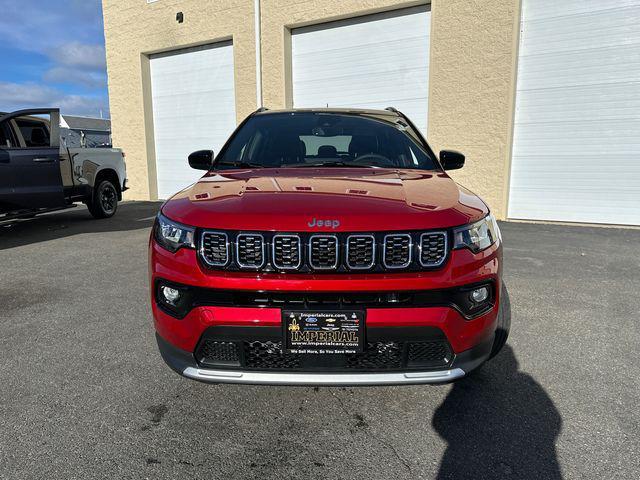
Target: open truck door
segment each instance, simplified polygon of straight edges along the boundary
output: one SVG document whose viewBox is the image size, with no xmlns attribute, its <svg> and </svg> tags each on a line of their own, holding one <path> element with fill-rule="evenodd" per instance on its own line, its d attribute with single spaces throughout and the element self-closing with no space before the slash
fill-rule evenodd
<svg viewBox="0 0 640 480">
<path fill-rule="evenodd" d="M 26 209 L 57 208 L 65 206 L 65 201 L 60 164 L 62 158 L 60 152 L 59 120 L 60 114 L 58 109 L 30 109 L 18 111 L 0 116 L 0 213 Z"/>
</svg>

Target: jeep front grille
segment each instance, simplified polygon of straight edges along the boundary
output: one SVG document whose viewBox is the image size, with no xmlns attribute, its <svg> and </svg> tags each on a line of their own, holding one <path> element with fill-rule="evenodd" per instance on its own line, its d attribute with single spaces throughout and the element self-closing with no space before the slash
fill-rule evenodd
<svg viewBox="0 0 640 480">
<path fill-rule="evenodd" d="M 203 266 L 213 269 L 262 271 L 267 272 L 332 273 L 364 272 L 381 273 L 388 271 L 418 271 L 442 267 L 447 260 L 449 251 L 448 231 L 423 232 L 324 233 L 237 232 L 204 230 L 199 233 L 199 253 Z"/>
<path fill-rule="evenodd" d="M 314 235 L 310 238 L 309 245 L 309 263 L 312 268 L 317 269 L 335 269 L 338 264 L 338 240 L 336 236 L 328 235 Z"/>
<path fill-rule="evenodd" d="M 419 246 L 420 254 L 420 262 L 422 266 L 429 267 L 438 266 L 442 264 L 446 257 L 447 245 L 447 237 L 446 232 L 434 232 L 432 233 L 423 233 L 420 237 L 420 242 Z"/>
<path fill-rule="evenodd" d="M 200 251 L 201 256 L 207 265 L 214 267 L 225 267 L 229 262 L 229 249 L 228 234 L 220 232 L 205 231 L 202 235 Z"/>
<path fill-rule="evenodd" d="M 350 269 L 370 269 L 375 264 L 375 248 L 376 244 L 374 235 L 352 235 L 347 238 L 346 264 Z"/>
<path fill-rule="evenodd" d="M 384 241 L 383 263 L 385 267 L 392 269 L 407 267 L 411 262 L 412 256 L 412 239 L 410 234 L 391 234 L 385 236 Z"/>
<path fill-rule="evenodd" d="M 237 263 L 242 268 L 259 268 L 263 266 L 265 262 L 265 244 L 263 236 L 259 234 L 238 234 L 236 243 L 237 245 L 236 251 Z"/>
<path fill-rule="evenodd" d="M 273 256 L 272 260 L 275 267 L 279 269 L 288 270 L 295 270 L 300 267 L 302 254 L 301 249 L 301 241 L 299 236 L 295 235 L 275 235 L 272 242 L 273 248 Z"/>
</svg>

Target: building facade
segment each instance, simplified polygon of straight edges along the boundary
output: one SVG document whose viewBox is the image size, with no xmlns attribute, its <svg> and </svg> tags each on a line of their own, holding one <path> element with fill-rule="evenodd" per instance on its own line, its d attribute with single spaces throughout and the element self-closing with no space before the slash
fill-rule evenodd
<svg viewBox="0 0 640 480">
<path fill-rule="evenodd" d="M 130 184 L 129 199 L 163 199 L 196 179 L 198 174 L 187 166 L 186 155 L 202 147 L 218 151 L 237 123 L 260 106 L 271 108 L 343 106 L 374 108 L 395 107 L 406 113 L 423 131 L 434 150 L 458 149 L 467 155 L 466 168 L 451 173 L 455 180 L 484 197 L 498 218 L 640 225 L 640 48 L 640 28 L 640 0 L 566 0 L 434 0 L 427 2 L 388 0 L 326 0 L 318 1 L 246 0 L 103 0 L 113 144 L 126 150 Z"/>
</svg>

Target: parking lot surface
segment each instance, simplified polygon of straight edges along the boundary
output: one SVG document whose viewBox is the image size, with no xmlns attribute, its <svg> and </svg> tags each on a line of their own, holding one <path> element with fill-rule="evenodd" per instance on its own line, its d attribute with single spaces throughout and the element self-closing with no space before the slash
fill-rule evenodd
<svg viewBox="0 0 640 480">
<path fill-rule="evenodd" d="M 505 277 L 512 302 L 512 330 L 506 349 L 476 375 L 450 386 L 325 388 L 207 385 L 184 379 L 168 369 L 157 354 L 148 298 L 147 245 L 149 230 L 159 203 L 124 203 L 114 218 L 96 222 L 83 208 L 52 214 L 0 228 L 0 479 L 178 478 L 207 479 L 255 478 L 348 479 L 484 478 L 589 479 L 639 478 L 640 474 L 640 326 L 640 230 L 512 223 L 501 223 L 505 246 Z"/>
</svg>

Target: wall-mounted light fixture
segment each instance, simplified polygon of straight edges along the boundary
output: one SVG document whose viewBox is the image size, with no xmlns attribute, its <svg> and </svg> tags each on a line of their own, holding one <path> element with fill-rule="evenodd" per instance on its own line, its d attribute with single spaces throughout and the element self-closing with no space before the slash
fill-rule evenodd
<svg viewBox="0 0 640 480">
<path fill-rule="evenodd" d="M 179 23 L 183 23 L 184 19 L 184 17 L 183 12 L 178 12 L 176 15 L 176 21 Z"/>
</svg>

